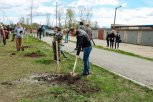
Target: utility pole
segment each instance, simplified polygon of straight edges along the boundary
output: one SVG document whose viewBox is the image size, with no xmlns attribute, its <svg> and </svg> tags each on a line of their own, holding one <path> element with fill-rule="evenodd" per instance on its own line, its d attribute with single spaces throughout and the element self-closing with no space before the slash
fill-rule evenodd
<svg viewBox="0 0 153 102">
<path fill-rule="evenodd" d="M 30 14 L 31 18 L 31 34 L 32 32 L 32 26 L 33 14 L 33 0 L 31 0 L 31 16 Z"/>
<path fill-rule="evenodd" d="M 116 17 L 116 13 L 118 8 L 122 7 L 123 6 L 119 6 L 115 8 L 115 12 L 114 19 L 113 29 L 115 29 L 115 25 Z"/>
<path fill-rule="evenodd" d="M 56 3 L 56 27 L 57 25 L 57 7 L 58 9 L 57 4 L 57 0 Z"/>
</svg>

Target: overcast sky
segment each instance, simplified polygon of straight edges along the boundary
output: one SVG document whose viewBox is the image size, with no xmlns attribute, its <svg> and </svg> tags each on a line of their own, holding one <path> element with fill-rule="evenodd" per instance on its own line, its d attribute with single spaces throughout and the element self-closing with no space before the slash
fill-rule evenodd
<svg viewBox="0 0 153 102">
<path fill-rule="evenodd" d="M 111 24 L 113 24 L 114 18 L 115 7 L 116 7 L 121 5 L 122 7 L 117 10 L 116 24 L 121 24 L 140 25 L 146 25 L 153 24 L 153 0 L 57 0 L 59 7 L 64 9 L 66 11 L 67 8 L 73 8 L 77 15 L 78 11 L 78 7 L 81 6 L 87 6 L 92 8 L 92 13 L 93 13 L 92 17 L 92 21 L 97 21 L 100 27 L 110 27 Z M 0 0 L 0 21 L 2 22 L 9 23 L 9 20 L 13 21 L 13 23 L 17 23 L 19 20 L 19 18 L 23 17 L 28 18 L 30 13 L 30 8 L 29 10 L 30 4 L 30 0 Z M 46 23 L 46 13 L 50 14 L 51 15 L 50 19 L 51 23 L 54 23 L 55 25 L 55 2 L 56 0 L 33 0 L 34 2 L 34 7 L 33 14 L 34 12 L 33 22 L 44 24 Z M 76 14 L 76 17 L 78 20 L 77 16 Z M 5 15 L 5 20 L 4 18 Z"/>
</svg>

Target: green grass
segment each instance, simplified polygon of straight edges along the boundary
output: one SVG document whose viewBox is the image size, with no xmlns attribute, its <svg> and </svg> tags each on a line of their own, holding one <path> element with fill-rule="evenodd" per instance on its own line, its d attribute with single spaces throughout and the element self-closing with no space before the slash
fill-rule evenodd
<svg viewBox="0 0 153 102">
<path fill-rule="evenodd" d="M 7 41 L 7 45 L 4 47 L 0 47 L 0 83 L 8 81 L 15 82 L 15 84 L 11 85 L 4 85 L 0 84 L 0 102 L 153 102 L 153 91 L 135 84 L 114 74 L 109 72 L 104 69 L 92 64 L 91 63 L 91 68 L 92 74 L 88 77 L 81 77 L 81 80 L 73 84 L 69 84 L 66 82 L 39 82 L 19 81 L 16 80 L 27 78 L 29 76 L 42 73 L 54 73 L 56 66 L 56 62 L 53 61 L 53 54 L 51 50 L 49 45 L 34 38 L 29 37 L 28 45 L 34 47 L 30 48 L 27 48 L 23 51 L 17 52 L 15 48 L 15 42 Z M 67 53 L 68 59 L 64 59 L 62 56 L 61 68 L 60 71 L 65 74 L 72 71 L 73 65 L 76 57 L 71 55 Z M 46 56 L 35 58 L 31 58 L 23 56 L 28 53 L 32 53 L 33 52 L 37 52 L 45 54 Z M 76 70 L 77 74 L 81 74 L 83 69 L 82 60 L 79 58 Z M 25 41 L 23 45 L 27 45 L 26 39 Z M 15 56 L 10 54 L 15 53 Z"/>
<path fill-rule="evenodd" d="M 106 48 L 102 46 L 95 46 L 93 47 L 101 49 L 114 52 L 122 54 L 131 56 L 144 59 L 146 60 L 153 61 L 153 58 L 150 58 L 139 55 L 129 52 L 128 52 L 121 50 L 115 50 L 108 48 Z"/>
</svg>

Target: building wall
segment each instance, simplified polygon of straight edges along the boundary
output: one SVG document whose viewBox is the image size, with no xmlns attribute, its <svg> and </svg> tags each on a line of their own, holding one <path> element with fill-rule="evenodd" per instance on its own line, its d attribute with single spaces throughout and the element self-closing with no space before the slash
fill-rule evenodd
<svg viewBox="0 0 153 102">
<path fill-rule="evenodd" d="M 111 29 L 104 29 L 104 35 L 103 33 L 104 38 L 103 36 L 104 40 L 106 40 L 107 32 L 110 33 L 111 33 Z"/>
<path fill-rule="evenodd" d="M 124 42 L 124 38 L 125 34 L 124 36 L 124 31 L 119 31 L 120 37 L 121 37 L 121 41 Z"/>
<path fill-rule="evenodd" d="M 99 39 L 103 40 L 104 38 L 104 29 L 99 29 L 98 32 L 98 39 Z"/>
<path fill-rule="evenodd" d="M 98 39 L 98 30 L 92 30 L 92 38 L 94 39 Z"/>
<path fill-rule="evenodd" d="M 146 45 L 153 46 L 153 31 L 143 31 L 142 34 L 141 43 L 142 45 Z"/>
<path fill-rule="evenodd" d="M 121 37 L 122 42 L 125 43 L 136 44 L 149 46 L 153 46 L 153 30 L 138 30 L 132 29 L 134 30 L 118 30 Z M 98 36 L 99 38 L 98 34 L 99 34 L 98 32 L 100 31 L 96 30 L 92 30 L 94 40 L 95 39 L 99 39 Z M 107 32 L 111 33 L 111 29 L 104 29 L 103 34 L 103 40 L 106 40 L 106 34 Z"/>
<path fill-rule="evenodd" d="M 127 34 L 128 32 L 127 39 L 127 43 L 136 44 L 137 44 L 137 41 L 138 31 L 128 31 Z"/>
</svg>

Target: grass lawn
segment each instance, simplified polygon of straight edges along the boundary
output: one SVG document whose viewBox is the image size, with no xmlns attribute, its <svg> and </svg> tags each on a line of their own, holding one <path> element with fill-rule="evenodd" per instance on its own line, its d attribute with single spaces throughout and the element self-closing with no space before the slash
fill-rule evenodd
<svg viewBox="0 0 153 102">
<path fill-rule="evenodd" d="M 4 47 L 0 46 L 0 102 L 153 102 L 153 91 L 146 88 L 143 88 L 129 81 L 111 73 L 97 66 L 92 64 L 91 67 L 92 74 L 88 77 L 81 77 L 81 79 L 70 85 L 67 81 L 52 81 L 48 82 L 44 81 L 37 81 L 31 77 L 38 74 L 50 73 L 54 73 L 56 67 L 56 63 L 53 59 L 53 54 L 50 46 L 49 45 L 34 38 L 29 37 L 28 45 L 25 38 L 24 41 L 24 45 L 32 46 L 29 48 L 25 48 L 25 51 L 21 51 L 17 52 L 15 48 L 15 42 L 7 41 L 7 45 Z M 75 57 L 67 53 L 68 59 L 65 59 L 62 57 L 61 67 L 60 71 L 64 74 L 66 74 L 72 70 L 75 58 Z M 77 73 L 82 73 L 82 61 L 83 60 L 79 59 L 76 70 Z M 45 56 L 35 57 L 30 57 L 24 56 L 33 52 L 40 54 Z"/>
</svg>

